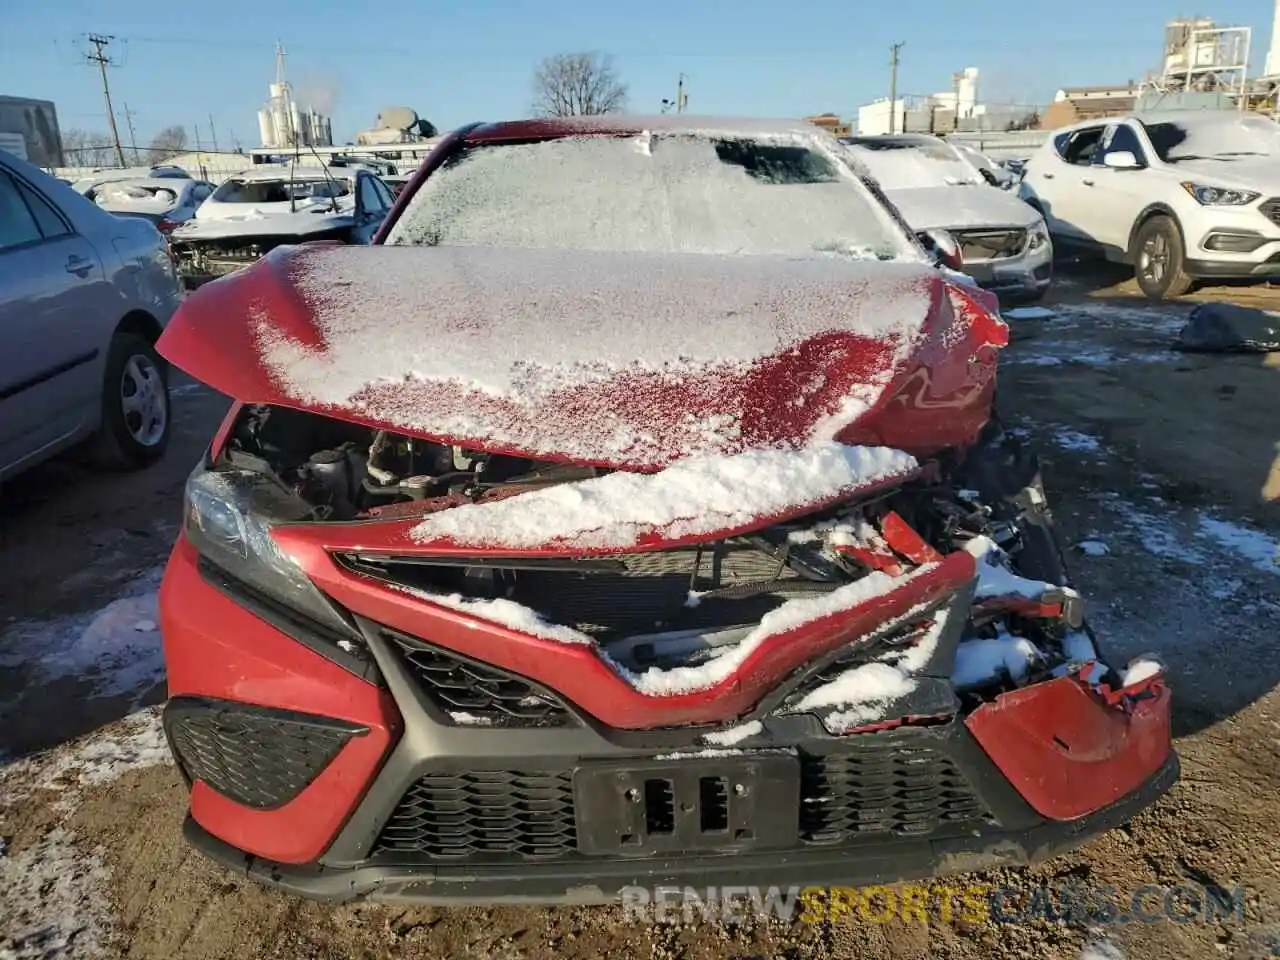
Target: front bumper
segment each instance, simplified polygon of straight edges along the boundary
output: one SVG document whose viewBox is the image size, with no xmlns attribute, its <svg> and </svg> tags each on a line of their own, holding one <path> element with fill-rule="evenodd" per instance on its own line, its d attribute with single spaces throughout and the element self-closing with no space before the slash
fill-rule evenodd
<svg viewBox="0 0 1280 960">
<path fill-rule="evenodd" d="M 760 730 L 715 755 L 706 754 L 706 726 L 642 731 L 608 728 L 562 697 L 556 711 L 530 711 L 529 696 L 549 692 L 461 656 L 448 663 L 418 650 L 414 637 L 358 619 L 370 658 L 203 565 L 190 544 L 180 538 L 166 571 L 160 603 L 171 697 L 164 721 L 179 767 L 192 785 L 187 838 L 204 853 L 253 878 L 311 898 L 462 902 L 599 902 L 631 885 L 885 882 L 1042 860 L 1122 822 L 1168 789 L 1178 774 L 1168 735 L 1168 690 L 1162 687 L 1123 710 L 1103 705 L 1068 676 L 1030 687 L 959 717 L 835 737 L 811 715 L 762 715 Z M 629 851 L 615 794 L 599 788 L 601 770 L 618 777 L 653 768 L 659 779 L 701 778 L 757 757 L 788 757 L 791 795 L 745 823 L 764 832 L 711 846 L 647 839 Z M 468 689 L 484 689 L 524 712 L 516 726 L 459 723 L 458 672 Z M 727 824 L 734 822 L 734 800 L 721 801 Z M 695 817 L 712 803 L 695 799 Z"/>
<path fill-rule="evenodd" d="M 368 864 L 346 867 L 280 865 L 248 855 L 217 839 L 188 815 L 183 830 L 185 839 L 198 851 L 241 876 L 304 898 L 335 902 L 362 900 L 448 905 L 499 903 L 543 905 L 608 903 L 623 899 L 626 887 L 691 887 L 696 889 L 753 886 L 863 886 L 1007 867 L 1033 865 L 1074 849 L 1095 836 L 1123 825 L 1169 790 L 1179 777 L 1179 759 L 1171 753 L 1164 765 L 1137 790 L 1116 803 L 1085 818 L 1067 822 L 1042 822 L 1024 829 L 986 835 L 916 840 L 889 839 L 856 847 L 810 851 L 797 855 L 775 852 L 714 857 L 602 862 L 544 867 L 436 867 Z"/>
<path fill-rule="evenodd" d="M 1037 298 L 1043 295 L 1051 285 L 1053 276 L 1053 256 L 1051 243 L 1047 241 L 1037 248 L 1025 250 L 1017 256 L 997 259 L 965 261 L 963 270 L 983 287 L 1004 298 L 1032 297 Z"/>
</svg>

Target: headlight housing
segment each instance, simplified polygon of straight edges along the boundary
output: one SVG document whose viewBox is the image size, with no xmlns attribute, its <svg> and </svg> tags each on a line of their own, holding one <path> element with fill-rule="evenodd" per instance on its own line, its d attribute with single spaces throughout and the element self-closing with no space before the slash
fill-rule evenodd
<svg viewBox="0 0 1280 960">
<path fill-rule="evenodd" d="M 297 564 L 280 550 L 270 533 L 272 523 L 307 519 L 312 511 L 308 505 L 264 475 L 248 470 L 208 470 L 202 465 L 187 480 L 184 503 L 184 532 L 199 554 L 232 577 L 304 617 L 345 636 L 355 637 L 349 625 Z"/>
<path fill-rule="evenodd" d="M 1045 224 L 1042 220 L 1029 230 L 1028 235 L 1027 250 L 1032 251 L 1040 249 L 1048 245 L 1050 241 L 1049 235 Z"/>
<path fill-rule="evenodd" d="M 1257 192 L 1210 186 L 1191 182 L 1184 182 L 1180 185 L 1200 204 L 1207 206 L 1243 206 L 1253 202 L 1262 195 Z"/>
</svg>

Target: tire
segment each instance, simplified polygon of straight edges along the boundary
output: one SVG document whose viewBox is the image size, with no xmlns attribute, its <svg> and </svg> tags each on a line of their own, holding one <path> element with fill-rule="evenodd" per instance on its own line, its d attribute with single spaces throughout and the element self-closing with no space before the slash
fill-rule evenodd
<svg viewBox="0 0 1280 960">
<path fill-rule="evenodd" d="M 102 396 L 102 423 L 94 444 L 94 459 L 110 469 L 129 470 L 143 468 L 159 460 L 167 448 L 172 430 L 167 366 L 147 340 L 133 333 L 117 331 L 109 344 Z"/>
<path fill-rule="evenodd" d="M 1145 296 L 1154 301 L 1174 299 L 1188 292 L 1194 281 L 1185 271 L 1185 252 L 1181 232 L 1176 222 L 1168 216 L 1154 216 L 1140 227 L 1134 240 L 1135 279 Z"/>
</svg>

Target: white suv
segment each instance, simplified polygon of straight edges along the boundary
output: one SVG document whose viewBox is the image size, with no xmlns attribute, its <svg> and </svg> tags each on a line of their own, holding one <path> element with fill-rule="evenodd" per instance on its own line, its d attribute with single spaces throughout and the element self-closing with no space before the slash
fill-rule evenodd
<svg viewBox="0 0 1280 960">
<path fill-rule="evenodd" d="M 1083 122 L 1056 131 L 1027 163 L 1019 195 L 1042 212 L 1057 245 L 1098 248 L 1111 260 L 1133 264 L 1138 285 L 1149 298 L 1157 300 L 1181 296 L 1198 279 L 1280 276 L 1280 124 L 1262 116 L 1228 111 L 1197 111 Z"/>
</svg>

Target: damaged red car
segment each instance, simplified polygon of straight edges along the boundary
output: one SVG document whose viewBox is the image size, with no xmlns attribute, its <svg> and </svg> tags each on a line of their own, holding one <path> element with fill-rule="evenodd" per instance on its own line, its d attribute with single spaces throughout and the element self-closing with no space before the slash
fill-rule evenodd
<svg viewBox="0 0 1280 960">
<path fill-rule="evenodd" d="M 170 362 L 236 401 L 187 485 L 184 525 L 162 582 L 161 616 L 170 687 L 164 729 L 190 790 L 189 843 L 239 873 L 310 898 L 453 901 L 607 901 L 631 884 L 804 884 L 881 882 L 1040 860 L 1125 821 L 1172 786 L 1179 767 L 1169 739 L 1169 692 L 1158 666 L 1107 662 L 1065 573 L 1035 459 L 999 428 L 992 411 L 997 360 L 1008 334 L 992 299 L 939 266 L 874 183 L 836 141 L 806 124 L 679 117 L 527 121 L 469 126 L 446 137 L 407 187 L 372 247 L 315 244 L 286 248 L 191 295 L 158 344 Z"/>
</svg>

